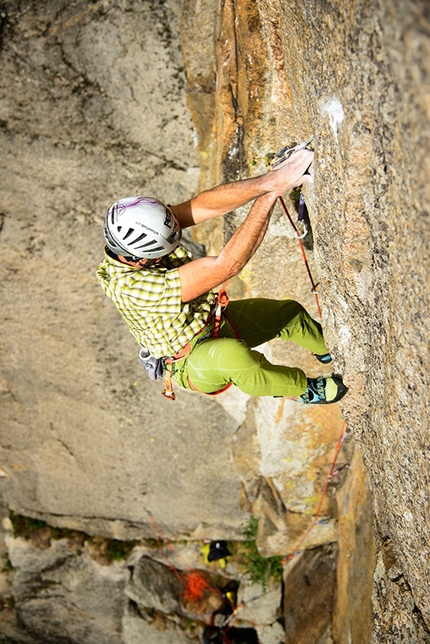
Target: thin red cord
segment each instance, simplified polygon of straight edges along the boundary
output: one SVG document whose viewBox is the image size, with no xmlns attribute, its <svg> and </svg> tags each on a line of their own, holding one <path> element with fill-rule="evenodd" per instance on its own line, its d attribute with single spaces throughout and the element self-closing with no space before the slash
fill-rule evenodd
<svg viewBox="0 0 430 644">
<path fill-rule="evenodd" d="M 346 432 L 346 422 L 343 421 L 339 438 L 335 447 L 335 452 L 326 481 L 322 494 L 313 519 L 310 525 L 293 550 L 288 556 L 283 558 L 282 563 L 284 563 L 295 556 L 317 522 L 321 509 L 330 481 L 333 476 L 334 469 L 338 454 L 344 440 Z"/>
<path fill-rule="evenodd" d="M 283 563 L 295 556 L 302 545 L 317 522 L 321 509 L 330 481 L 333 476 L 334 469 L 338 454 L 343 442 L 346 432 L 346 422 L 343 421 L 339 438 L 335 448 L 335 452 L 322 494 L 313 519 L 309 527 L 299 541 L 290 555 L 282 559 Z M 290 215 L 284 200 L 281 196 L 279 200 L 285 212 L 296 235 L 302 254 L 305 265 L 312 287 L 312 291 L 314 294 L 320 319 L 322 320 L 322 314 L 318 299 L 317 286 L 314 281 L 312 274 L 310 270 L 305 251 L 300 234 L 295 224 Z"/>
<path fill-rule="evenodd" d="M 192 569 L 185 565 L 184 568 L 188 568 L 187 572 L 182 573 L 173 566 L 170 561 L 164 547 L 166 545 L 175 553 L 179 560 L 184 561 L 172 544 L 162 532 L 150 511 L 147 510 L 153 532 L 165 560 L 169 567 L 174 573 L 184 586 L 184 599 L 189 600 L 198 599 L 195 594 L 206 589 L 220 597 L 222 600 L 222 594 L 219 589 L 210 585 L 199 572 Z M 201 580 L 197 581 L 197 575 Z"/>
<path fill-rule="evenodd" d="M 319 302 L 317 290 L 317 284 L 315 284 L 312 274 L 310 270 L 304 247 L 300 234 L 295 224 L 290 215 L 284 200 L 281 196 L 279 200 L 284 210 L 297 237 L 304 261 L 312 287 L 312 291 L 314 294 L 317 308 L 320 319 L 322 320 L 322 314 Z"/>
</svg>

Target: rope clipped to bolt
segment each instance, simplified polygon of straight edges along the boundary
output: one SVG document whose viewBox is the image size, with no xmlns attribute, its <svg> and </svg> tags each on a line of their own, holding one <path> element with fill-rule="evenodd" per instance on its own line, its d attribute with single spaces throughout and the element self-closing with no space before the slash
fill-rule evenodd
<svg viewBox="0 0 430 644">
<path fill-rule="evenodd" d="M 322 320 L 322 314 L 319 302 L 317 290 L 317 285 L 314 280 L 311 272 L 304 247 L 302 240 L 307 232 L 305 228 L 305 234 L 301 235 L 289 212 L 284 200 L 282 196 L 278 198 L 285 212 L 293 229 L 299 244 L 303 259 L 312 287 L 312 291 L 314 294 L 317 308 L 320 319 Z M 295 152 L 306 148 L 307 145 L 315 138 L 312 136 L 306 141 L 292 147 L 285 147 L 273 157 L 270 163 L 270 169 L 272 170 L 289 158 Z M 304 197 L 301 191 L 299 202 L 299 220 L 301 211 L 304 207 Z"/>
<path fill-rule="evenodd" d="M 318 294 L 317 289 L 317 285 L 314 280 L 310 269 L 306 254 L 302 240 L 302 236 L 299 231 L 296 225 L 291 217 L 284 200 L 283 197 L 279 197 L 279 200 L 288 218 L 297 238 L 305 265 L 312 287 L 312 291 L 315 297 L 316 303 L 317 308 L 320 319 L 322 320 L 322 314 L 319 302 Z"/>
<path fill-rule="evenodd" d="M 343 421 L 339 437 L 335 447 L 335 451 L 321 496 L 312 521 L 310 525 L 290 554 L 282 559 L 283 564 L 297 555 L 310 533 L 317 523 L 328 488 L 329 484 L 333 477 L 348 465 L 335 469 L 335 466 L 338 454 L 348 434 L 346 423 L 347 422 Z M 321 322 L 322 320 L 322 314 L 318 298 L 317 285 L 314 280 L 311 272 L 302 240 L 306 233 L 301 235 L 288 210 L 283 197 L 278 197 L 281 205 L 293 229 L 299 244 L 303 259 L 305 265 L 315 298 L 318 312 Z M 314 139 L 312 137 L 305 142 L 290 148 L 283 148 L 273 159 L 271 163 L 271 169 L 273 169 L 278 165 L 290 157 L 292 153 L 298 150 L 303 149 Z M 304 208 L 304 198 L 302 193 L 300 193 L 299 210 L 299 220 L 300 218 L 300 207 Z"/>
</svg>

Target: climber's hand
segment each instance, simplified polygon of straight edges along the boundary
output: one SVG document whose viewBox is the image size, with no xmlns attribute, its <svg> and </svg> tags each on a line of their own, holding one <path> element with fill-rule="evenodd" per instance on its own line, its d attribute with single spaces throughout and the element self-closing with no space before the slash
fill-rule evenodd
<svg viewBox="0 0 430 644">
<path fill-rule="evenodd" d="M 283 162 L 275 169 L 266 175 L 267 179 L 267 187 L 269 191 L 278 194 L 279 197 L 286 192 L 305 183 L 312 183 L 313 179 L 306 171 L 313 161 L 313 151 L 303 149 L 292 153 L 290 157 Z"/>
</svg>

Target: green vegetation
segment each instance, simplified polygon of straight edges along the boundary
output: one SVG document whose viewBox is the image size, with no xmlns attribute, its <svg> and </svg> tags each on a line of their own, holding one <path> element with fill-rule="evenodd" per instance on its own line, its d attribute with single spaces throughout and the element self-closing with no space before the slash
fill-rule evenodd
<svg viewBox="0 0 430 644">
<path fill-rule="evenodd" d="M 1 566 L 0 571 L 5 574 L 6 574 L 14 569 L 7 553 L 1 556 L 1 561 L 3 565 Z"/>
<path fill-rule="evenodd" d="M 67 539 L 76 546 L 76 554 L 80 555 L 85 541 L 91 548 L 92 552 L 97 551 L 107 562 L 120 561 L 127 558 L 134 546 L 137 545 L 138 541 L 122 541 L 114 539 L 108 539 L 103 537 L 91 536 L 79 531 L 51 526 L 44 521 L 17 514 L 11 511 L 10 518 L 12 524 L 14 537 L 22 537 L 26 539 L 31 540 L 40 547 L 41 541 L 37 538 L 44 533 L 44 546 L 49 545 L 51 540 Z"/>
<path fill-rule="evenodd" d="M 261 584 L 264 590 L 266 590 L 268 581 L 280 582 L 282 579 L 283 569 L 281 556 L 263 557 L 259 553 L 256 542 L 258 526 L 258 518 L 251 515 L 248 525 L 244 526 L 244 533 L 245 539 L 241 544 L 241 549 L 243 553 L 244 566 L 252 582 Z"/>
<path fill-rule="evenodd" d="M 118 561 L 126 559 L 129 555 L 131 551 L 138 542 L 139 541 L 123 541 L 112 539 L 107 539 L 106 542 L 105 553 L 110 561 Z"/>
<path fill-rule="evenodd" d="M 44 528 L 47 524 L 43 521 L 17 514 L 10 510 L 10 519 L 12 524 L 14 537 L 21 536 L 25 538 L 29 538 L 37 532 Z"/>
</svg>

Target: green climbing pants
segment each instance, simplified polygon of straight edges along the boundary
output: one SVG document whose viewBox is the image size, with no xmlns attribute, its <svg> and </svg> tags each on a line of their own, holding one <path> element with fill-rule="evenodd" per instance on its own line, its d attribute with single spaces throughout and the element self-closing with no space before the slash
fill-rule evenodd
<svg viewBox="0 0 430 644">
<path fill-rule="evenodd" d="M 306 391 L 307 379 L 305 373 L 298 368 L 272 364 L 259 352 L 253 348 L 277 337 L 304 347 L 314 353 L 325 354 L 328 350 L 324 342 L 321 325 L 310 317 L 306 310 L 296 301 L 255 298 L 230 302 L 226 312 L 231 323 L 223 316 L 218 338 L 208 338 L 197 342 L 189 356 L 175 364 L 173 379 L 185 389 L 196 389 L 205 393 L 213 393 L 232 383 L 242 391 L 253 396 L 298 396 Z M 240 339 L 237 339 L 232 326 L 236 329 Z"/>
</svg>

